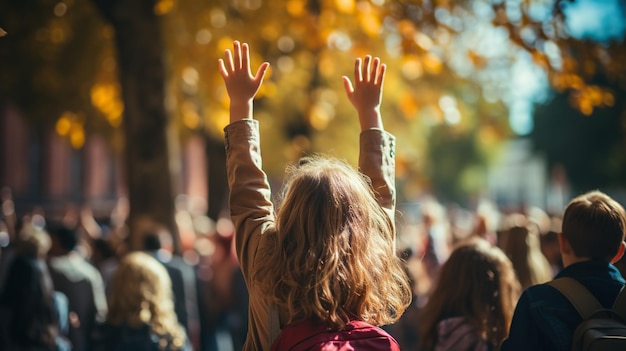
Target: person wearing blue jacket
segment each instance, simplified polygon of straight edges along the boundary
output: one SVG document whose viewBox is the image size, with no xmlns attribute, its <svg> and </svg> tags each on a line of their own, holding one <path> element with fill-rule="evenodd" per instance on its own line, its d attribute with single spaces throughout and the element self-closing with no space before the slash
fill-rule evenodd
<svg viewBox="0 0 626 351">
<path fill-rule="evenodd" d="M 563 216 L 562 231 L 558 237 L 564 269 L 554 278 L 569 277 L 584 285 L 605 308 L 611 308 L 618 294 L 626 283 L 620 272 L 613 264 L 621 259 L 625 249 L 624 239 L 626 228 L 626 214 L 623 206 L 606 194 L 599 191 L 591 191 L 575 198 L 568 205 Z M 575 329 L 582 322 L 582 318 L 574 307 L 564 295 L 555 288 L 547 284 L 530 286 L 523 293 L 516 307 L 510 329 L 509 337 L 501 345 L 501 351 L 530 350 L 549 350 L 553 351 L 570 350 Z"/>
</svg>

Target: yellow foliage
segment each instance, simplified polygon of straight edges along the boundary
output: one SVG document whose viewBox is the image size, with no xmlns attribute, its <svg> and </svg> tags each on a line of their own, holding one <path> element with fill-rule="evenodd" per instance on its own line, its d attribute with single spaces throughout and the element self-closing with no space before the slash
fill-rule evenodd
<svg viewBox="0 0 626 351">
<path fill-rule="evenodd" d="M 574 89 L 582 89 L 584 85 L 585 84 L 583 80 L 580 76 L 573 74 L 568 74 L 564 76 L 564 78 L 566 87 L 568 87 Z"/>
<path fill-rule="evenodd" d="M 431 38 L 425 34 L 421 32 L 417 32 L 414 36 L 414 40 L 417 45 L 421 48 L 426 51 L 429 51 L 433 46 L 433 42 Z"/>
<path fill-rule="evenodd" d="M 596 69 L 596 66 L 594 62 L 590 60 L 585 60 L 583 66 L 585 73 L 590 76 L 594 74 Z"/>
<path fill-rule="evenodd" d="M 421 110 L 420 117 L 422 118 L 430 124 L 439 124 L 443 122 L 444 118 L 442 110 L 437 106 L 433 105 L 428 105 Z"/>
<path fill-rule="evenodd" d="M 615 101 L 614 100 L 614 96 L 612 93 L 608 92 L 605 91 L 603 94 L 603 104 L 607 106 L 613 106 Z"/>
<path fill-rule="evenodd" d="M 61 26 L 56 26 L 56 25 L 51 28 L 50 33 L 50 40 L 54 43 L 58 44 L 62 43 L 66 41 L 68 36 L 65 29 Z"/>
<path fill-rule="evenodd" d="M 440 73 L 443 69 L 443 64 L 439 57 L 436 56 L 432 54 L 428 53 L 428 54 L 424 55 L 422 61 L 424 67 L 428 72 L 432 74 L 436 74 Z"/>
<path fill-rule="evenodd" d="M 83 147 L 85 140 L 85 134 L 83 125 L 82 118 L 76 114 L 70 111 L 65 111 L 59 118 L 56 123 L 55 128 L 57 134 L 61 136 L 65 136 L 69 137 L 69 140 L 72 147 L 77 149 Z"/>
<path fill-rule="evenodd" d="M 415 80 L 419 78 L 423 75 L 423 66 L 418 56 L 410 55 L 405 58 L 402 67 L 402 73 L 407 79 L 411 80 Z"/>
<path fill-rule="evenodd" d="M 591 115 L 593 111 L 593 107 L 591 103 L 587 100 L 581 100 L 579 103 L 579 109 L 584 115 L 589 116 Z"/>
<path fill-rule="evenodd" d="M 482 56 L 478 54 L 473 50 L 468 50 L 467 55 L 469 59 L 475 67 L 482 68 L 487 64 L 487 60 Z"/>
<path fill-rule="evenodd" d="M 348 14 L 352 14 L 354 12 L 355 8 L 355 1 L 353 0 L 335 0 L 335 6 L 338 11 L 344 13 Z"/>
<path fill-rule="evenodd" d="M 120 126 L 122 122 L 122 115 L 120 110 L 120 113 L 116 115 L 112 116 L 110 116 L 107 120 L 112 127 L 116 128 Z"/>
<path fill-rule="evenodd" d="M 274 97 L 277 93 L 278 92 L 278 88 L 275 83 L 274 83 L 270 81 L 264 81 L 263 85 L 260 88 L 258 93 L 257 94 L 257 98 L 266 97 L 270 98 Z"/>
<path fill-rule="evenodd" d="M 413 38 L 415 34 L 415 27 L 413 23 L 411 21 L 407 20 L 402 20 L 398 22 L 398 30 L 401 35 L 405 38 Z"/>
<path fill-rule="evenodd" d="M 211 11 L 209 15 L 209 20 L 211 24 L 214 28 L 221 28 L 225 27 L 228 23 L 228 21 L 226 15 L 222 9 L 216 8 Z"/>
<path fill-rule="evenodd" d="M 564 57 L 563 58 L 563 71 L 567 72 L 571 71 L 575 71 L 578 66 L 578 61 L 570 56 L 566 56 Z"/>
<path fill-rule="evenodd" d="M 562 91 L 568 88 L 569 87 L 568 83 L 568 79 L 567 79 L 565 74 L 557 73 L 555 73 L 550 76 L 550 81 L 552 86 L 558 91 Z"/>
<path fill-rule="evenodd" d="M 181 106 L 182 119 L 183 123 L 187 128 L 192 129 L 197 129 L 200 125 L 201 119 L 197 112 L 197 106 L 191 102 L 187 101 Z"/>
<path fill-rule="evenodd" d="M 121 124 L 124 107 L 120 95 L 120 88 L 118 84 L 110 83 L 96 83 L 91 89 L 91 97 L 92 105 L 103 114 L 112 127 L 117 127 Z"/>
<path fill-rule="evenodd" d="M 334 111 L 332 109 L 329 104 L 317 104 L 311 108 L 309 119 L 310 126 L 319 131 L 326 129 L 329 123 L 333 116 Z"/>
<path fill-rule="evenodd" d="M 396 157 L 396 176 L 401 179 L 406 177 L 409 168 L 408 163 L 406 158 L 401 156 L 397 156 L 399 157 Z"/>
<path fill-rule="evenodd" d="M 599 87 L 595 86 L 591 86 L 586 89 L 586 94 L 592 105 L 595 106 L 601 105 L 603 101 L 603 98 L 602 93 Z"/>
<path fill-rule="evenodd" d="M 532 54 L 532 58 L 535 63 L 544 69 L 546 69 L 550 66 L 549 61 L 546 55 L 540 52 L 534 51 Z"/>
<path fill-rule="evenodd" d="M 57 120 L 55 128 L 57 133 L 58 134 L 62 136 L 68 135 L 72 125 L 72 119 L 74 119 L 74 114 L 70 112 L 64 112 L 58 120 Z"/>
<path fill-rule="evenodd" d="M 220 109 L 211 113 L 209 117 L 209 123 L 213 125 L 213 129 L 216 130 L 221 131 L 229 124 L 230 120 L 229 111 L 225 109 Z"/>
<path fill-rule="evenodd" d="M 307 137 L 303 135 L 297 135 L 292 141 L 292 145 L 293 145 L 298 149 L 301 151 L 309 150 L 311 146 L 311 142 L 308 137 Z"/>
<path fill-rule="evenodd" d="M 164 15 L 168 13 L 173 9 L 174 5 L 174 1 L 172 0 L 158 0 L 156 4 L 154 6 L 154 13 L 157 15 Z"/>
<path fill-rule="evenodd" d="M 478 132 L 477 138 L 478 142 L 486 146 L 490 146 L 494 145 L 499 141 L 499 137 L 498 133 L 495 128 L 491 125 L 483 125 L 479 127 Z"/>
<path fill-rule="evenodd" d="M 110 86 L 103 84 L 97 84 L 92 87 L 91 92 L 91 100 L 93 105 L 97 107 L 103 105 L 107 101 L 113 98 L 113 94 Z"/>
<path fill-rule="evenodd" d="M 283 156 L 288 160 L 295 160 L 299 158 L 301 153 L 301 151 L 292 144 L 287 144 L 283 149 Z"/>
<path fill-rule="evenodd" d="M 188 128 L 194 130 L 192 129 L 197 129 L 200 125 L 200 118 L 198 114 L 195 111 L 191 110 L 187 110 L 183 111 L 183 124 Z"/>
<path fill-rule="evenodd" d="M 225 108 L 228 108 L 230 103 L 230 99 L 226 89 L 223 87 L 221 87 L 216 90 L 217 99 L 221 106 Z M 261 86 L 261 89 L 263 89 L 265 84 Z"/>
<path fill-rule="evenodd" d="M 72 128 L 69 135 L 70 140 L 70 144 L 71 144 L 73 148 L 78 149 L 80 148 L 84 145 L 85 141 L 85 133 L 82 124 L 73 124 Z"/>
<path fill-rule="evenodd" d="M 299 17 L 303 15 L 306 11 L 306 1 L 304 0 L 288 0 L 286 3 L 286 7 L 287 11 L 291 16 L 295 17 Z"/>
<path fill-rule="evenodd" d="M 338 17 L 336 12 L 327 10 L 323 11 L 322 11 L 317 20 L 319 28 L 332 28 L 337 27 L 337 21 Z"/>
<path fill-rule="evenodd" d="M 320 73 L 321 74 L 326 77 L 331 77 L 331 79 L 335 77 L 336 73 L 335 60 L 332 56 L 333 55 L 321 55 L 319 58 L 319 65 L 318 65 Z"/>
<path fill-rule="evenodd" d="M 403 94 L 400 99 L 399 106 L 403 114 L 403 117 L 408 120 L 414 120 L 417 116 L 418 110 L 419 112 L 419 107 L 412 94 L 408 92 Z"/>
<path fill-rule="evenodd" d="M 198 80 L 199 80 L 199 76 L 198 72 L 194 67 L 188 66 L 183 69 L 181 76 L 182 79 L 187 85 L 192 86 L 197 86 Z"/>
<path fill-rule="evenodd" d="M 226 51 L 224 50 L 231 49 L 232 51 L 233 45 L 233 41 L 234 39 L 229 36 L 224 36 L 219 39 L 217 46 L 217 48 L 220 54 L 220 59 L 223 55 L 221 54 Z"/>
<path fill-rule="evenodd" d="M 279 30 L 280 28 L 274 24 L 270 24 L 272 25 L 267 25 L 262 28 L 261 33 L 262 36 L 265 40 L 269 41 L 273 41 L 277 39 L 280 35 L 281 34 Z"/>
<path fill-rule="evenodd" d="M 380 33 L 381 25 L 380 21 L 377 15 L 373 13 L 367 13 L 362 15 L 360 21 L 362 30 L 369 36 L 372 37 L 376 36 Z"/>
</svg>

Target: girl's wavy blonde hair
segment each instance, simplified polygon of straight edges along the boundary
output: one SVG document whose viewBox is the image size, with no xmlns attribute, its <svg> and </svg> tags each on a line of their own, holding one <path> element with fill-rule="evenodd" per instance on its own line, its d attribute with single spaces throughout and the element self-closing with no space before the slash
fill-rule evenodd
<svg viewBox="0 0 626 351">
<path fill-rule="evenodd" d="M 171 340 L 171 345 L 178 349 L 184 346 L 186 339 L 186 334 L 178 322 L 173 303 L 171 281 L 169 276 L 164 266 L 149 254 L 137 251 L 127 254 L 123 259 L 112 277 L 107 318 L 107 322 L 113 325 L 126 325 L 136 328 L 147 324 L 153 333 L 159 336 L 163 341 Z"/>
<path fill-rule="evenodd" d="M 434 350 L 438 340 L 438 325 L 440 321 L 453 317 L 465 317 L 466 321 L 471 324 L 483 339 L 495 349 L 507 337 L 514 310 L 521 291 L 520 284 L 516 276 L 511 262 L 501 249 L 492 245 L 484 239 L 477 237 L 472 237 L 458 243 L 450 256 L 440 269 L 437 282 L 426 304 L 420 312 L 419 334 L 420 350 Z"/>
<path fill-rule="evenodd" d="M 402 260 L 395 253 L 395 227 L 393 221 L 377 201 L 369 179 L 341 160 L 318 155 L 301 160 L 299 164 L 288 167 L 286 180 L 277 214 L 273 247 L 264 252 L 255 280 L 272 299 L 279 309 L 288 311 L 288 324 L 310 318 L 317 318 L 332 328 L 341 329 L 352 319 L 359 319 L 375 325 L 389 324 L 395 321 L 403 314 L 411 299 L 411 290 Z"/>
</svg>

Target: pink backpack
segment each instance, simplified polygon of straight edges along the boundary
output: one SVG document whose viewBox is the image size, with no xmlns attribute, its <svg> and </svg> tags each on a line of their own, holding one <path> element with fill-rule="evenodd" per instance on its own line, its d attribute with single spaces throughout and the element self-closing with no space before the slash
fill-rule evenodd
<svg viewBox="0 0 626 351">
<path fill-rule="evenodd" d="M 271 351 L 383 351 L 400 351 L 400 348 L 396 340 L 384 330 L 363 321 L 355 320 L 347 324 L 345 328 L 339 331 L 330 331 L 324 325 L 311 320 L 289 325 L 284 327 L 272 345 Z"/>
</svg>

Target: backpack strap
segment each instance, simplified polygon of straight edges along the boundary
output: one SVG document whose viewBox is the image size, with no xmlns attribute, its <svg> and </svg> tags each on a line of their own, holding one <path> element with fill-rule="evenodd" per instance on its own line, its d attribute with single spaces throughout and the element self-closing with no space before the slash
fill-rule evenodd
<svg viewBox="0 0 626 351">
<path fill-rule="evenodd" d="M 622 288 L 615 301 L 612 309 L 621 316 L 624 321 L 626 321 L 626 287 L 622 287 Z"/>
<path fill-rule="evenodd" d="M 568 277 L 561 277 L 547 283 L 549 285 L 557 289 L 571 302 L 583 319 L 587 319 L 596 311 L 604 309 L 602 305 L 597 300 L 588 290 L 587 288 L 576 280 Z"/>
</svg>

